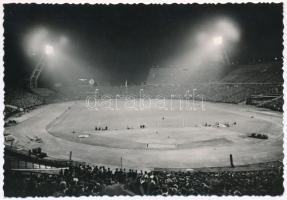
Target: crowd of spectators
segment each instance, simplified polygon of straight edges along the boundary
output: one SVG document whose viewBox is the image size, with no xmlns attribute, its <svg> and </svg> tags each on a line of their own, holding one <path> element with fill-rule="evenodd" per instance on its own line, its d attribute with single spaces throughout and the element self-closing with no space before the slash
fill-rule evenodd
<svg viewBox="0 0 287 200">
<path fill-rule="evenodd" d="M 281 97 L 278 97 L 267 102 L 263 102 L 260 106 L 261 107 L 267 108 L 277 111 L 281 111 L 281 112 L 283 111 L 283 107 L 284 101 L 283 96 L 279 96 Z"/>
<path fill-rule="evenodd" d="M 193 89 L 196 89 L 195 96 L 195 100 L 200 100 L 216 102 L 233 103 L 245 103 L 251 95 L 264 95 L 281 96 L 283 93 L 283 87 L 282 68 L 280 63 L 275 62 L 273 63 L 262 63 L 238 66 L 229 72 L 228 72 L 222 77 L 210 82 L 204 81 L 197 81 L 191 80 L 182 84 L 179 79 L 178 82 L 172 82 L 167 79 L 167 81 L 158 83 L 148 81 L 144 84 L 133 85 L 133 84 L 124 85 L 124 83 L 120 86 L 102 85 L 98 85 L 95 87 L 88 84 L 84 85 L 65 86 L 57 89 L 68 98 L 74 100 L 81 100 L 86 99 L 87 96 L 96 96 L 99 98 L 105 97 L 116 98 L 122 98 L 128 95 L 137 98 L 149 97 L 152 98 L 171 98 L 175 99 L 179 98 L 183 99 L 188 98 L 193 98 Z M 283 105 L 282 101 L 275 101 L 269 103 L 266 107 L 274 110 L 281 111 Z M 147 78 L 147 80 L 154 80 L 151 78 Z M 188 90 L 190 94 L 186 94 Z"/>
<path fill-rule="evenodd" d="M 199 82 L 190 81 L 185 83 L 169 82 L 169 81 L 158 84 L 151 82 L 142 85 L 138 85 L 116 86 L 97 86 L 96 88 L 89 85 L 81 85 L 70 87 L 66 87 L 60 88 L 61 92 L 75 99 L 84 99 L 87 97 L 87 93 L 92 96 L 97 95 L 97 97 L 109 96 L 111 98 L 122 97 L 128 95 L 137 98 L 146 96 L 152 98 L 163 97 L 168 99 L 172 98 L 175 99 L 179 98 L 183 99 L 188 97 L 193 99 L 193 89 L 196 89 L 194 98 L 197 100 L 202 100 L 206 101 L 230 103 L 245 103 L 252 95 L 275 96 L 281 96 L 283 93 L 283 85 L 282 70 L 281 63 L 274 63 L 264 63 L 240 66 L 229 72 L 220 79 L 210 82 L 203 81 Z M 277 111 L 282 111 L 283 101 L 273 101 L 263 106 Z M 97 88 L 97 94 L 94 92 Z M 188 90 L 190 94 L 186 94 Z"/>
<path fill-rule="evenodd" d="M 21 89 L 12 89 L 14 90 L 7 91 L 5 94 L 5 104 L 7 104 L 19 107 L 20 108 L 24 108 L 22 109 L 28 108 L 39 105 L 43 103 L 43 98 L 42 98 L 38 95 L 32 93 L 28 91 Z"/>
<path fill-rule="evenodd" d="M 202 101 L 220 102 L 227 103 L 232 103 L 236 104 L 241 103 L 246 103 L 252 95 L 273 96 L 281 96 L 283 93 L 282 89 L 284 88 L 279 84 L 267 84 L 261 83 L 255 84 L 251 83 L 239 84 L 231 83 L 225 82 L 227 83 L 213 83 L 205 84 L 207 83 L 188 85 L 144 85 L 146 86 L 135 85 L 129 86 L 127 91 L 125 87 L 115 86 L 97 86 L 97 95 L 95 92 L 96 88 L 88 86 L 81 86 L 79 87 L 75 86 L 67 91 L 72 91 L 71 93 L 63 92 L 67 89 L 62 88 L 62 92 L 70 96 L 71 100 L 76 100 L 80 99 L 84 100 L 87 96 L 101 98 L 103 99 L 107 97 L 115 99 L 125 99 L 127 94 L 129 98 L 146 98 L 186 99 Z M 264 104 L 263 107 L 278 111 L 282 110 L 283 101 L 277 100 L 279 101 L 272 101 L 267 104 Z M 196 89 L 193 98 L 193 89 Z"/>
<path fill-rule="evenodd" d="M 6 118 L 20 111 L 21 110 L 26 111 L 30 109 L 32 109 L 36 106 L 43 104 L 44 100 L 44 98 L 32 93 L 27 90 L 21 89 L 13 89 L 6 91 L 5 92 L 5 105 L 10 105 L 11 107 L 6 106 L 4 112 L 4 114 L 5 118 Z M 13 108 L 14 106 L 15 108 L 15 109 Z"/>
<path fill-rule="evenodd" d="M 77 167 L 70 167 L 65 170 L 61 170 L 59 174 L 53 174 L 27 173 L 12 171 L 5 171 L 4 188 L 5 196 L 23 197 L 30 196 L 78 196 L 101 195 L 161 195 L 165 196 L 172 195 L 235 195 L 239 196 L 244 195 L 279 195 L 283 193 L 283 168 L 278 166 L 273 168 L 248 171 L 186 171 L 182 172 L 178 171 L 146 171 L 118 169 L 111 169 L 103 166 L 99 167 L 97 166 L 81 165 Z"/>
<path fill-rule="evenodd" d="M 272 85 L 272 84 L 268 85 L 260 84 L 215 84 L 204 90 L 203 91 L 206 95 L 206 100 L 218 102 L 231 103 L 237 103 L 246 102 L 247 99 L 252 95 L 265 95 L 267 96 L 274 95 L 274 96 L 283 94 L 282 93 L 282 86 L 276 85 L 277 84 Z"/>
</svg>

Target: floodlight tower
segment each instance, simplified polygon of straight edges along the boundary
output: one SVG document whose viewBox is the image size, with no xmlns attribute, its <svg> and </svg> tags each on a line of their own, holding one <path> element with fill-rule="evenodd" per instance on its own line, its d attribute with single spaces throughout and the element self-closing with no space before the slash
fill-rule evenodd
<svg viewBox="0 0 287 200">
<path fill-rule="evenodd" d="M 47 63 L 47 59 L 48 57 L 53 55 L 54 53 L 54 47 L 52 45 L 48 44 L 47 43 L 44 47 L 44 48 L 39 61 L 36 65 L 32 72 L 31 76 L 30 77 L 30 89 L 33 89 L 38 87 L 38 79 L 45 66 Z"/>
</svg>

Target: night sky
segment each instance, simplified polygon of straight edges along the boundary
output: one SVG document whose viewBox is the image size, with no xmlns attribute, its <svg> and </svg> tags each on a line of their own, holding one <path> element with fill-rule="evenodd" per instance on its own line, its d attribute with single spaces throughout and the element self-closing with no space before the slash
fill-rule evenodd
<svg viewBox="0 0 287 200">
<path fill-rule="evenodd" d="M 126 79 L 136 83 L 143 81 L 152 66 L 163 66 L 164 61 L 179 51 L 185 41 L 187 32 L 199 25 L 202 20 L 207 20 L 220 15 L 228 16 L 237 23 L 241 30 L 241 36 L 237 53 L 231 60 L 246 63 L 253 59 L 271 60 L 275 57 L 282 57 L 282 47 L 283 23 L 282 4 L 251 4 L 201 5 L 99 5 L 92 6 L 86 5 L 27 5 L 5 4 L 4 9 L 4 17 L 5 82 L 12 85 L 30 73 L 31 67 L 21 46 L 21 41 L 25 32 L 34 27 L 40 25 L 52 30 L 57 34 L 63 34 L 68 37 L 73 53 L 81 55 L 81 59 L 86 60 L 91 67 L 96 66 L 100 69 L 111 74 L 111 82 L 118 83 Z"/>
</svg>

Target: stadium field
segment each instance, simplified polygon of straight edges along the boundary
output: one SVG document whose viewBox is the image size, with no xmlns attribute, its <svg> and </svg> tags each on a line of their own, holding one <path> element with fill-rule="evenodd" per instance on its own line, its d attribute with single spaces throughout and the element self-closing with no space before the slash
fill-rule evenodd
<svg viewBox="0 0 287 200">
<path fill-rule="evenodd" d="M 89 109 L 85 101 L 57 103 L 42 106 L 28 114 L 14 119 L 20 122 L 15 126 L 7 128 L 16 138 L 14 145 L 27 149 L 36 147 L 40 147 L 52 157 L 69 159 L 69 152 L 72 152 L 72 159 L 100 165 L 119 167 L 122 159 L 122 167 L 131 168 L 151 169 L 158 168 L 173 168 L 185 169 L 207 167 L 219 167 L 230 166 L 229 155 L 233 154 L 234 166 L 282 160 L 283 156 L 282 138 L 283 134 L 282 113 L 272 111 L 251 106 L 208 102 L 195 102 L 193 109 L 188 109 L 178 100 L 168 100 L 165 109 L 155 100 L 151 100 L 151 107 L 142 107 L 138 106 L 134 109 L 128 108 L 125 101 L 113 99 L 112 109 L 100 107 Z M 254 132 L 268 135 L 268 140 L 247 137 Z M 37 142 L 31 139 L 37 136 L 44 142 Z M 95 130 L 96 127 L 103 129 L 107 128 L 109 130 Z M 140 105 L 139 99 L 135 101 L 135 105 Z M 139 128 L 142 124 L 145 128 Z"/>
</svg>

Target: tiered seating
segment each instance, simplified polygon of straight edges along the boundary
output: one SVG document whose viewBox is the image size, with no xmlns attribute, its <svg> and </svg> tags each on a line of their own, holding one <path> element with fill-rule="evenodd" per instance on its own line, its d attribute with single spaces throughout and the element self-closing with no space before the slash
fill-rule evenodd
<svg viewBox="0 0 287 200">
<path fill-rule="evenodd" d="M 5 105 L 11 105 L 16 106 L 20 108 L 26 109 L 31 108 L 35 106 L 40 105 L 43 103 L 43 98 L 37 95 L 32 93 L 27 90 L 21 89 L 12 89 L 5 92 Z"/>
<path fill-rule="evenodd" d="M 35 88 L 31 91 L 36 94 L 42 97 L 43 97 L 44 101 L 44 103 L 52 103 L 65 100 L 65 96 L 59 92 L 53 91 L 49 89 L 45 88 Z"/>
<path fill-rule="evenodd" d="M 257 106 L 267 108 L 278 111 L 283 111 L 283 107 L 284 101 L 283 96 L 284 95 L 280 96 L 271 100 L 264 102 L 263 102 Z"/>
<path fill-rule="evenodd" d="M 159 96 L 167 98 L 171 98 L 171 95 L 176 95 L 172 98 L 183 98 L 188 89 L 192 95 L 192 89 L 197 89 L 196 91 L 197 99 L 201 99 L 201 96 L 204 96 L 204 100 L 229 103 L 239 103 L 246 102 L 251 95 L 265 95 L 282 96 L 282 84 L 283 80 L 282 75 L 282 70 L 280 67 L 280 63 L 268 63 L 266 64 L 258 64 L 233 66 L 233 70 L 227 73 L 222 78 L 215 81 L 208 81 L 204 80 L 195 82 L 191 80 L 184 83 L 181 81 L 176 82 L 177 79 L 173 79 L 171 83 L 168 79 L 160 79 L 166 82 L 156 82 L 155 85 L 156 78 L 152 76 L 156 72 L 158 77 L 162 71 L 165 75 L 171 69 L 157 69 L 151 70 L 147 79 L 147 84 L 143 85 L 130 85 L 126 88 L 124 85 L 120 86 L 99 86 L 95 87 L 90 85 L 78 85 L 58 87 L 57 92 L 44 88 L 38 88 L 33 90 L 33 92 L 13 91 L 11 96 L 11 92 L 7 92 L 5 99 L 7 99 L 5 103 L 25 108 L 43 103 L 49 103 L 57 101 L 70 100 L 83 100 L 87 98 L 87 96 L 94 96 L 97 88 L 97 94 L 100 98 L 105 95 L 115 98 L 117 94 L 122 96 L 127 94 L 134 97 L 139 98 L 141 89 L 144 89 L 143 95 L 155 98 Z M 276 101 L 272 101 L 265 105 L 269 108 L 277 110 L 283 110 L 277 107 L 281 107 L 278 100 L 277 103 L 278 106 L 268 105 Z M 181 69 L 181 73 L 187 73 L 189 72 Z"/>
<path fill-rule="evenodd" d="M 43 97 L 47 97 L 54 94 L 56 92 L 53 92 L 53 91 L 46 88 L 34 88 L 32 91 L 38 95 Z"/>
<path fill-rule="evenodd" d="M 165 196 L 170 195 L 267 195 L 279 195 L 283 193 L 283 170 L 282 166 L 274 166 L 269 168 L 263 169 L 243 171 L 211 171 L 196 171 L 192 172 L 166 171 L 154 171 L 146 172 L 135 170 L 116 169 L 114 170 L 103 166 L 99 167 L 97 166 L 81 165 L 77 167 L 70 166 L 67 170 L 61 170 L 59 174 L 54 174 L 24 173 L 17 171 L 5 171 L 4 188 L 5 196 L 21 197 L 32 196 L 77 196 L 100 195 L 161 195 Z"/>
</svg>

